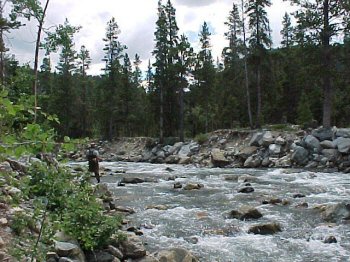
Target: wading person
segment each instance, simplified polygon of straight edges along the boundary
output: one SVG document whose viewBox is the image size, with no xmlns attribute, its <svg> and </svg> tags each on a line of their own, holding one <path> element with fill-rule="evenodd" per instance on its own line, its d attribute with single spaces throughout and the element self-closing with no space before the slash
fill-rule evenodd
<svg viewBox="0 0 350 262">
<path fill-rule="evenodd" d="M 99 166 L 99 153 L 96 147 L 95 143 L 91 143 L 86 155 L 87 157 L 88 162 L 89 172 L 93 172 L 98 183 L 100 183 Z"/>
</svg>

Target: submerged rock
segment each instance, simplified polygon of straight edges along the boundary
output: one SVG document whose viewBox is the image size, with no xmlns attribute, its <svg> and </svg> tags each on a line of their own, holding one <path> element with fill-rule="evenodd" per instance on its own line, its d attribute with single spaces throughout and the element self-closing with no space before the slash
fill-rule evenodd
<svg viewBox="0 0 350 262">
<path fill-rule="evenodd" d="M 277 223 L 271 223 L 269 224 L 265 224 L 255 225 L 249 228 L 248 233 L 258 234 L 263 235 L 268 235 L 277 233 L 282 231 L 280 225 Z"/>
<path fill-rule="evenodd" d="M 232 210 L 229 215 L 228 218 L 232 218 L 241 220 L 258 219 L 262 217 L 263 215 L 255 208 L 247 206 L 243 206 L 238 210 Z"/>
<path fill-rule="evenodd" d="M 328 222 L 338 222 L 342 220 L 350 220 L 350 204 L 348 203 L 339 203 L 337 204 L 333 204 L 321 207 L 321 215 L 324 220 Z"/>
<path fill-rule="evenodd" d="M 199 183 L 195 184 L 190 183 L 188 184 L 182 189 L 187 190 L 198 190 L 204 187 L 204 185 L 202 184 L 197 184 Z"/>
<path fill-rule="evenodd" d="M 241 188 L 237 191 L 240 193 L 250 193 L 254 192 L 254 188 L 250 186 L 246 186 L 246 187 Z"/>
<path fill-rule="evenodd" d="M 329 244 L 333 243 L 337 243 L 337 239 L 333 236 L 328 236 L 324 241 L 324 243 Z"/>
</svg>

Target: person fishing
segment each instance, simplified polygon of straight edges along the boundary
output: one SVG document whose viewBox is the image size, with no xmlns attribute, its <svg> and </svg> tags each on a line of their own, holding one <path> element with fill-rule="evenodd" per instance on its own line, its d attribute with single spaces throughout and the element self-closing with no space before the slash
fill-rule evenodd
<svg viewBox="0 0 350 262">
<path fill-rule="evenodd" d="M 91 143 L 89 148 L 86 154 L 88 162 L 88 164 L 89 172 L 93 172 L 97 181 L 97 183 L 100 183 L 99 164 L 99 159 L 100 161 L 99 154 L 99 153 L 96 147 L 96 145 L 95 143 Z"/>
</svg>

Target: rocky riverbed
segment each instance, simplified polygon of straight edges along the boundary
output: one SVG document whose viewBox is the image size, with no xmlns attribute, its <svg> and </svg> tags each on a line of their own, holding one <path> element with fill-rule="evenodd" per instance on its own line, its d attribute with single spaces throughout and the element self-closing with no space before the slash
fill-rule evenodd
<svg viewBox="0 0 350 262">
<path fill-rule="evenodd" d="M 92 258 L 81 252 L 74 242 L 58 241 L 55 252 L 49 255 L 50 261 L 195 261 L 278 261 L 268 258 L 269 253 L 284 257 L 285 261 L 304 261 L 309 256 L 313 256 L 313 251 L 303 253 L 304 248 L 311 250 L 316 247 L 328 260 L 319 259 L 314 261 L 347 261 L 349 254 L 346 250 L 350 247 L 349 233 L 350 206 L 348 202 L 350 162 L 350 129 L 335 128 L 329 129 L 278 131 L 270 129 L 256 131 L 238 130 L 219 130 L 199 139 L 182 142 L 170 141 L 166 144 L 159 144 L 155 138 L 119 138 L 111 142 L 98 142 L 101 156 L 101 172 L 104 185 L 100 187 L 106 192 L 112 191 L 109 201 L 101 201 L 108 213 L 124 214 L 126 218 L 123 229 L 129 235 L 125 243 L 112 245 Z M 0 258 L 6 261 L 8 244 L 12 236 L 10 227 L 12 214 L 17 209 L 1 201 L 0 208 L 3 212 L 0 218 Z M 25 175 L 28 163 L 9 159 L 0 165 L 0 171 Z M 80 151 L 70 153 L 72 170 L 86 172 L 85 151 L 87 145 L 82 145 Z M 15 197 L 20 193 L 17 188 L 4 185 L 0 189 L 7 197 Z M 284 251 L 280 247 L 283 241 L 295 251 L 303 254 L 288 260 L 292 256 L 297 254 Z M 251 243 L 265 243 L 254 247 L 254 251 L 248 248 Z M 76 255 L 66 256 L 68 249 Z M 275 237 L 260 238 L 261 234 Z M 334 246 L 318 246 L 324 244 L 337 244 Z M 32 157 L 30 161 L 42 161 Z M 22 209 L 28 210 L 25 203 Z"/>
<path fill-rule="evenodd" d="M 167 144 L 159 144 L 156 139 L 146 138 L 119 138 L 112 142 L 99 142 L 101 156 L 104 161 L 114 161 L 143 162 L 163 164 L 190 164 L 200 167 L 213 167 L 278 168 L 302 167 L 308 169 L 313 169 L 333 171 L 350 172 L 350 128 L 337 128 L 328 129 L 300 130 L 296 128 L 288 131 L 261 130 L 257 131 L 237 130 L 219 130 L 206 135 L 200 141 L 190 140 L 183 142 L 177 142 L 173 139 Z M 85 159 L 84 151 L 71 154 L 72 158 L 79 161 Z"/>
</svg>

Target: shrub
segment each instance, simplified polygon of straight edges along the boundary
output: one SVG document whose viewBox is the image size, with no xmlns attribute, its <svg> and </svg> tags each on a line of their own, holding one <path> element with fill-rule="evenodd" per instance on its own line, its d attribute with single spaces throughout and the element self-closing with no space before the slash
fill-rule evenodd
<svg viewBox="0 0 350 262">
<path fill-rule="evenodd" d="M 121 223 L 121 217 L 112 217 L 103 215 L 103 209 L 96 199 L 91 189 L 87 186 L 80 189 L 80 191 L 76 192 L 69 197 L 66 202 L 66 208 L 62 216 L 62 228 L 64 232 L 78 240 L 81 246 L 84 250 L 92 250 L 103 247 L 107 244 L 111 236 L 116 233 Z"/>
<path fill-rule="evenodd" d="M 198 134 L 194 139 L 197 143 L 202 144 L 206 142 L 207 140 L 208 142 L 208 135 L 206 134 Z"/>
</svg>

